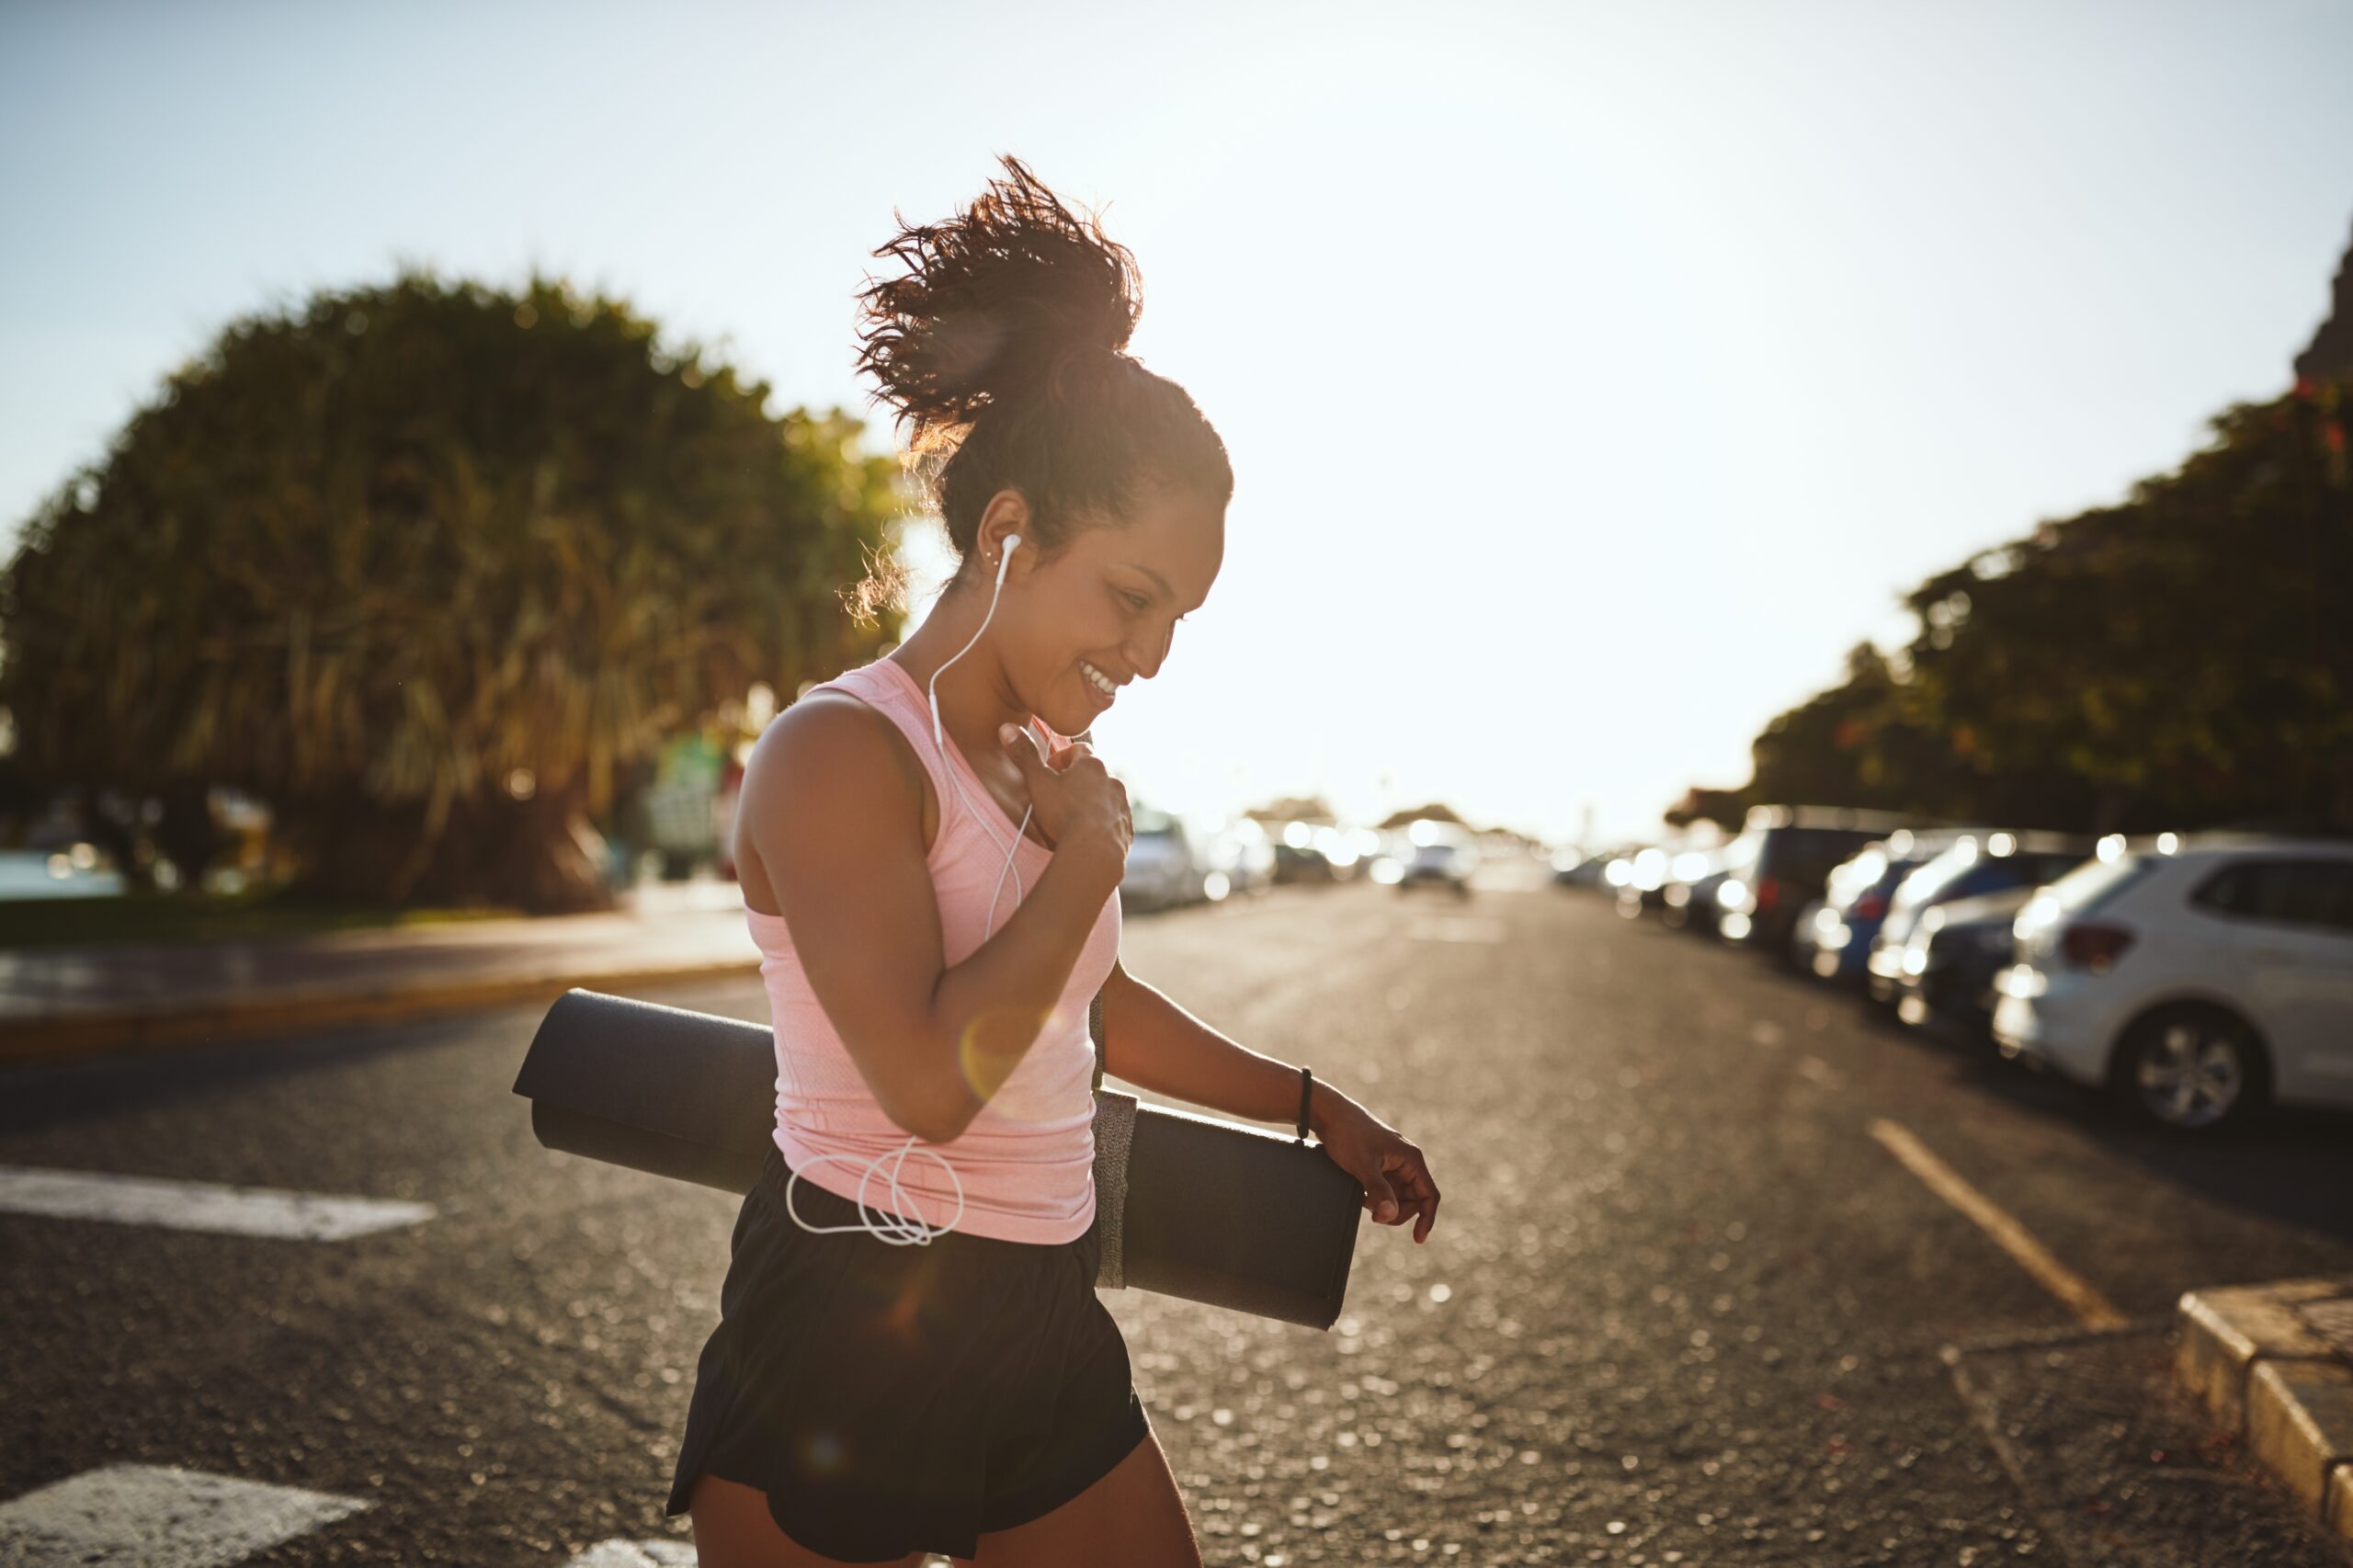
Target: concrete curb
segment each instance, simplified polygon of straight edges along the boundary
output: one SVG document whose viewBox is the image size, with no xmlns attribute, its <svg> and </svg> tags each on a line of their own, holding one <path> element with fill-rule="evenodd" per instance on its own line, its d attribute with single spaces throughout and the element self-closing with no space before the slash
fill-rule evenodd
<svg viewBox="0 0 2353 1568">
<path fill-rule="evenodd" d="M 759 958 L 755 954 L 745 958 L 663 966 L 581 968 L 354 990 L 279 991 L 230 1003 L 207 1003 L 172 1010 L 149 1009 L 100 1012 L 0 1028 L 0 1066 L 176 1047 L 223 1043 L 353 1023 L 390 1021 L 554 999 L 574 985 L 608 990 L 642 985 L 725 979 L 759 973 Z"/>
<path fill-rule="evenodd" d="M 2177 1378 L 2201 1397 L 2219 1419 L 2234 1428 L 2249 1451 L 2317 1514 L 2325 1528 L 2353 1545 L 2353 1367 L 2335 1333 L 2325 1327 L 2353 1312 L 2353 1278 L 2316 1278 L 2184 1293 L 2177 1305 Z"/>
</svg>

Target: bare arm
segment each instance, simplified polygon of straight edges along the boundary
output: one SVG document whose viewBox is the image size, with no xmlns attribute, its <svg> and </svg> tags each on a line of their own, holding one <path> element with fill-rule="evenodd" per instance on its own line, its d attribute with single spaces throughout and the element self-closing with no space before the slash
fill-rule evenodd
<svg viewBox="0 0 2353 1568">
<path fill-rule="evenodd" d="M 1296 1126 L 1302 1080 L 1301 1067 L 1250 1051 L 1210 1027 L 1154 987 L 1136 979 L 1117 964 L 1102 993 L 1105 1072 L 1140 1088 L 1245 1119 Z M 1341 1106 L 1361 1110 L 1351 1098 L 1319 1078 L 1313 1085 L 1309 1128 L 1320 1137 Z"/>
<path fill-rule="evenodd" d="M 1105 1071 L 1135 1086 L 1240 1117 L 1295 1125 L 1301 1083 L 1298 1068 L 1246 1050 L 1209 1027 L 1116 963 L 1102 994 Z M 1435 1222 L 1441 1196 L 1420 1149 L 1342 1092 L 1319 1080 L 1313 1083 L 1309 1120 L 1326 1154 L 1364 1187 L 1364 1206 L 1380 1224 L 1413 1223 L 1415 1243 L 1426 1242 Z"/>
<path fill-rule="evenodd" d="M 961 964 L 948 966 L 922 831 L 922 772 L 887 717 L 846 700 L 795 703 L 764 732 L 747 766 L 737 809 L 821 1005 L 883 1112 L 906 1131 L 936 1143 L 957 1138 L 1034 1044 L 1121 871 L 1093 846 L 1075 843 L 1060 851 L 1001 927 Z"/>
</svg>

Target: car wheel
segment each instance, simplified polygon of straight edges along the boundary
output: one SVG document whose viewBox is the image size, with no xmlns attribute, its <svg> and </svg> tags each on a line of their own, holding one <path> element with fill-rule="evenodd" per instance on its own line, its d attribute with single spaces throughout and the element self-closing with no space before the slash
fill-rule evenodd
<svg viewBox="0 0 2353 1568">
<path fill-rule="evenodd" d="M 2261 1103 L 2268 1086 L 2268 1066 L 2260 1045 L 2250 1028 L 2234 1015 L 2214 1006 L 2182 1006 L 2163 1009 L 2136 1021 L 2122 1036 L 2111 1071 L 2110 1087 L 2128 1108 L 2142 1117 L 2171 1130 L 2200 1132 L 2242 1122 Z"/>
</svg>

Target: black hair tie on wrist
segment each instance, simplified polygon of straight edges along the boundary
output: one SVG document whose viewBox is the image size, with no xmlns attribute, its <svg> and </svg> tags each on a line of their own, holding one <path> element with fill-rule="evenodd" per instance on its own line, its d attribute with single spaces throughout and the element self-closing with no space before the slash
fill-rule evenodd
<svg viewBox="0 0 2353 1568">
<path fill-rule="evenodd" d="M 1298 1141 L 1303 1143 L 1308 1138 L 1310 1100 L 1313 1084 L 1312 1067 L 1302 1066 L 1302 1081 L 1298 1119 Z"/>
</svg>

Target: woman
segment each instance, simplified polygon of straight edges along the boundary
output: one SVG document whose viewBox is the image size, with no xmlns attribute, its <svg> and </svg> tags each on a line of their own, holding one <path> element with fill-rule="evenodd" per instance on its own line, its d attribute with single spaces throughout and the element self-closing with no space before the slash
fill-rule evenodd
<svg viewBox="0 0 2353 1568">
<path fill-rule="evenodd" d="M 927 1551 L 986 1564 L 1199 1566 L 1199 1551 L 1168 1465 L 1132 1386 L 1121 1331 L 1097 1297 L 1089 1000 L 1102 993 L 1106 1071 L 1130 1084 L 1238 1117 L 1289 1123 L 1312 1081 L 1311 1123 L 1332 1157 L 1363 1184 L 1374 1219 L 1429 1234 L 1439 1196 L 1418 1150 L 1330 1085 L 1231 1042 L 1119 967 L 1120 888 L 1132 832 L 1125 792 L 1081 736 L 1129 681 L 1161 668 L 1177 620 L 1205 599 L 1219 569 L 1232 472 L 1222 443 L 1186 392 L 1123 353 L 1140 309 L 1132 258 L 1006 157 L 1008 175 L 949 224 L 906 228 L 883 250 L 907 271 L 866 290 L 862 362 L 896 409 L 963 565 L 920 629 L 892 653 L 804 693 L 757 741 L 741 786 L 734 857 L 772 1005 L 779 1067 L 775 1147 L 736 1223 L 719 1325 L 704 1349 L 667 1512 L 689 1511 L 703 1568 L 920 1560 Z M 863 584 L 862 610 L 897 587 Z"/>
</svg>

